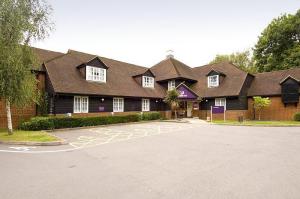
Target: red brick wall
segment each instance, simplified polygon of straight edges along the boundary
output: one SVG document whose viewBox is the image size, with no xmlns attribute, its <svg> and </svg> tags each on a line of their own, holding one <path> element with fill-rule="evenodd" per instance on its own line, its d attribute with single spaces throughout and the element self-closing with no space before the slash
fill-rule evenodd
<svg viewBox="0 0 300 199">
<path fill-rule="evenodd" d="M 271 103 L 270 107 L 263 109 L 261 113 L 261 120 L 293 120 L 293 117 L 295 113 L 300 112 L 300 103 L 298 103 L 296 107 L 294 104 L 290 104 L 286 106 L 285 107 L 281 100 L 281 97 L 270 97 Z M 252 117 L 252 119 L 254 114 L 253 111 L 253 99 L 249 97 L 248 101 L 249 113 Z M 258 113 L 256 118 L 257 120 L 258 118 Z"/>
<path fill-rule="evenodd" d="M 227 110 L 225 116 L 226 119 L 229 120 L 238 120 L 238 117 L 243 115 L 244 119 L 249 119 L 249 111 L 247 110 Z M 199 110 L 198 113 L 198 117 L 205 120 L 208 118 L 206 117 L 211 117 L 211 115 L 210 110 Z M 213 120 L 223 120 L 224 118 L 224 114 L 213 114 Z"/>
<path fill-rule="evenodd" d="M 19 108 L 12 106 L 11 109 L 12 114 L 13 126 L 15 129 L 19 124 L 19 123 L 25 120 L 27 120 L 36 115 L 36 107 L 35 105 L 31 105 L 31 106 Z M 3 100 L 0 100 L 0 128 L 7 128 L 7 120 L 6 113 L 5 104 Z"/>
<path fill-rule="evenodd" d="M 286 106 L 282 103 L 281 98 L 280 96 L 276 97 L 270 97 L 271 103 L 271 105 L 267 108 L 263 109 L 261 113 L 261 120 L 293 120 L 294 114 L 298 112 L 300 112 L 300 103 L 298 103 L 296 107 L 294 104 L 290 104 Z M 246 119 L 254 119 L 253 104 L 253 100 L 252 98 L 248 98 L 248 110 L 227 110 L 226 113 L 226 119 L 231 120 L 238 120 L 238 116 L 243 116 L 245 120 Z M 210 110 L 199 110 L 198 113 L 196 112 L 192 115 L 198 115 L 199 118 L 202 119 L 206 120 L 207 117 L 210 117 Z M 213 119 L 222 120 L 224 116 L 222 115 L 224 114 L 213 114 Z M 258 113 L 255 118 L 258 119 Z"/>
</svg>

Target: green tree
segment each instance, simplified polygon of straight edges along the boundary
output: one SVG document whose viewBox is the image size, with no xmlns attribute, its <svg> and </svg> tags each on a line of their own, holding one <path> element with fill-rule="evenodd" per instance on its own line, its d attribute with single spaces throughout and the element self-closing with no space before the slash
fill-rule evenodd
<svg viewBox="0 0 300 199">
<path fill-rule="evenodd" d="M 285 69 L 296 67 L 300 67 L 300 10 L 298 10 L 296 14 L 285 14 L 277 18 L 273 19 L 269 25 L 264 29 L 259 38 L 257 43 L 254 48 L 254 56 L 255 64 L 259 72 L 270 71 Z"/>
<path fill-rule="evenodd" d="M 257 97 L 253 97 L 253 105 L 255 112 L 255 116 L 257 112 L 258 113 L 259 119 L 260 121 L 261 119 L 261 111 L 265 108 L 270 106 L 271 102 L 271 101 L 268 97 L 264 98 L 259 96 L 255 96 Z"/>
<path fill-rule="evenodd" d="M 230 62 L 241 68 L 242 70 L 253 73 L 254 72 L 256 72 L 255 68 L 254 68 L 252 59 L 251 54 L 249 50 L 245 50 L 247 51 L 233 53 L 228 55 L 224 54 L 223 55 L 221 54 L 216 55 L 216 57 L 209 63 L 211 64 L 215 63 L 226 62 L 224 61 Z"/>
<path fill-rule="evenodd" d="M 20 106 L 24 106 L 34 102 L 38 102 L 39 93 L 37 92 L 35 75 L 31 71 L 32 67 L 36 64 L 36 60 L 29 46 L 31 42 L 43 39 L 46 37 L 51 29 L 52 25 L 49 20 L 49 16 L 51 11 L 51 7 L 45 3 L 39 0 L 1 0 L 0 5 L 0 98 L 5 102 L 8 126 L 8 133 L 12 134 L 13 132 L 11 114 L 11 105 Z"/>
<path fill-rule="evenodd" d="M 179 95 L 178 91 L 175 89 L 171 89 L 173 90 L 167 91 L 167 95 L 165 96 L 164 101 L 165 102 L 171 107 L 172 113 L 174 110 L 175 115 L 175 119 L 177 119 L 177 109 L 179 105 L 179 98 L 178 100 Z"/>
</svg>

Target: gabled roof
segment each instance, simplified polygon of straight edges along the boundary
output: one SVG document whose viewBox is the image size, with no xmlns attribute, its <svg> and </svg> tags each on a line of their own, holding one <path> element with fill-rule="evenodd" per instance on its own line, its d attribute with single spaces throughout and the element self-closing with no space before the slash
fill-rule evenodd
<svg viewBox="0 0 300 199">
<path fill-rule="evenodd" d="M 44 64 L 52 84 L 55 93 L 64 93 L 88 95 L 103 95 L 131 97 L 163 98 L 165 95 L 165 90 L 159 84 L 155 83 L 155 89 L 148 88 L 144 88 L 139 84 L 132 77 L 134 74 L 141 73 L 147 68 L 110 59 L 103 57 L 99 57 L 103 63 L 109 67 L 107 74 L 107 83 L 98 83 L 86 81 L 77 68 L 80 64 L 85 63 L 97 56 L 72 50 L 69 50 L 68 53 L 61 57 Z"/>
<path fill-rule="evenodd" d="M 288 76 L 281 80 L 279 84 L 283 84 L 285 82 L 289 79 L 291 79 L 299 83 L 300 82 L 299 79 L 296 78 L 290 75 L 288 75 Z"/>
<path fill-rule="evenodd" d="M 213 69 L 207 73 L 206 76 L 208 76 L 213 73 L 215 73 L 222 76 L 227 76 L 225 74 L 217 70 Z"/>
<path fill-rule="evenodd" d="M 104 64 L 100 57 L 97 56 L 91 59 L 92 60 L 88 60 L 88 61 L 83 63 L 76 67 L 79 68 L 84 67 L 90 64 L 96 60 L 97 62 L 98 60 L 98 64 L 100 62 L 107 70 L 108 68 L 108 66 Z"/>
<path fill-rule="evenodd" d="M 152 73 L 153 72 L 156 77 L 156 81 L 160 81 L 178 78 L 189 79 L 187 80 L 197 81 L 196 77 L 195 77 L 191 68 L 183 63 L 171 57 L 169 57 L 162 61 L 152 67 L 151 68 Z"/>
<path fill-rule="evenodd" d="M 140 72 L 137 73 L 132 76 L 133 77 L 141 76 L 147 73 L 150 73 L 154 78 L 155 76 L 152 71 L 148 68 L 145 68 L 144 71 Z"/>
<path fill-rule="evenodd" d="M 300 79 L 300 68 L 291 68 L 293 69 L 275 71 L 271 72 L 267 72 L 259 73 L 255 74 L 255 77 L 248 92 L 248 96 L 266 96 L 277 95 L 281 95 L 281 87 L 280 83 L 290 76 L 297 80 L 298 79 Z"/>
<path fill-rule="evenodd" d="M 242 87 L 246 79 L 249 74 L 246 72 L 242 70 L 233 64 L 229 62 L 220 62 L 222 63 L 211 64 L 193 68 L 192 70 L 195 75 L 197 78 L 198 82 L 192 85 L 191 88 L 198 93 L 198 95 L 205 98 L 210 97 L 238 96 L 240 94 Z M 213 70 L 217 71 L 220 73 L 226 74 L 226 76 L 222 81 L 218 87 L 216 87 L 208 88 L 207 81 L 207 74 Z"/>
<path fill-rule="evenodd" d="M 191 88 L 184 84 L 186 83 L 183 82 L 179 84 L 176 88 L 178 90 L 180 90 L 183 86 L 189 93 L 190 91 L 191 95 L 193 95 L 192 99 L 193 98 L 198 98 L 199 97 L 197 93 L 192 90 Z M 192 98 L 190 96 L 186 97 L 180 97 L 179 95 L 179 98 L 183 98 L 187 99 Z"/>
</svg>

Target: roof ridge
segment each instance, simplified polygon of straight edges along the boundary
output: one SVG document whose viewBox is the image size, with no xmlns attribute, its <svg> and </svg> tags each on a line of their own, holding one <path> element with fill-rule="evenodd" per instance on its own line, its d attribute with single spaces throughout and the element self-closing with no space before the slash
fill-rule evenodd
<svg viewBox="0 0 300 199">
<path fill-rule="evenodd" d="M 177 67 L 172 60 L 172 59 L 176 60 L 175 59 L 170 57 L 171 58 L 168 58 L 172 64 L 178 76 L 181 76 L 180 72 L 178 71 Z"/>
<path fill-rule="evenodd" d="M 294 68 L 283 69 L 279 70 L 269 71 L 262 72 L 254 73 L 254 75 L 260 74 L 273 73 L 279 72 L 277 73 L 281 72 L 285 72 L 295 70 L 300 70 L 300 67 L 292 67 Z"/>
<path fill-rule="evenodd" d="M 132 66 L 141 68 L 146 69 L 150 69 L 147 67 L 138 65 L 130 63 L 127 62 L 114 59 L 102 56 L 88 53 L 80 51 L 69 49 L 68 48 L 68 53 L 72 53 L 72 52 L 76 53 L 80 53 L 93 56 L 106 59 L 117 62 L 122 63 L 124 63 Z"/>
</svg>

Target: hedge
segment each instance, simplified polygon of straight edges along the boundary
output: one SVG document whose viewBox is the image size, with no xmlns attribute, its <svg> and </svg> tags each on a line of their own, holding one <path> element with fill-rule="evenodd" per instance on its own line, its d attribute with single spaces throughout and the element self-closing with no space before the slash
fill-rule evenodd
<svg viewBox="0 0 300 199">
<path fill-rule="evenodd" d="M 135 114 L 123 116 L 112 116 L 90 117 L 54 117 L 37 117 L 31 118 L 31 120 L 27 122 L 24 122 L 18 127 L 22 130 L 48 130 L 64 128 L 82 127 L 87 126 L 93 126 L 111 124 L 124 123 L 133 122 L 137 122 L 143 120 L 155 120 L 160 119 L 160 113 L 158 112 L 153 112 L 151 113 Z"/>
<path fill-rule="evenodd" d="M 294 116 L 294 120 L 296 121 L 300 121 L 300 112 L 296 113 Z"/>
</svg>

